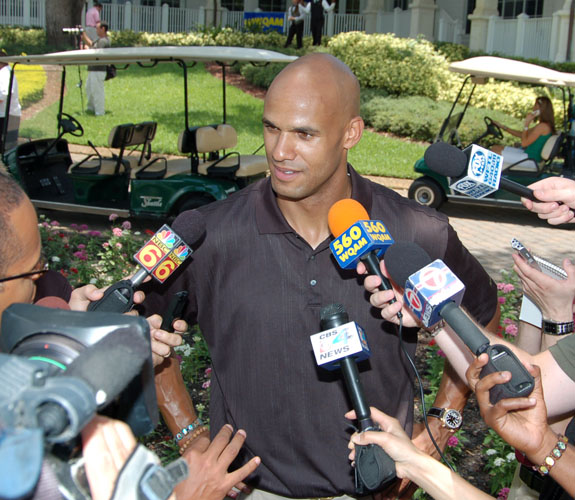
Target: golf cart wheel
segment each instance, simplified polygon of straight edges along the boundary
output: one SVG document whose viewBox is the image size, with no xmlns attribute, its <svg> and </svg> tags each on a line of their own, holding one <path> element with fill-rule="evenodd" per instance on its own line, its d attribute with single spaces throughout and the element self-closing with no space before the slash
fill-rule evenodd
<svg viewBox="0 0 575 500">
<path fill-rule="evenodd" d="M 415 180 L 411 185 L 408 192 L 408 197 L 414 200 L 421 205 L 427 206 L 431 208 L 437 208 L 444 202 L 444 195 L 443 191 L 436 181 L 428 177 L 423 177 Z"/>
</svg>

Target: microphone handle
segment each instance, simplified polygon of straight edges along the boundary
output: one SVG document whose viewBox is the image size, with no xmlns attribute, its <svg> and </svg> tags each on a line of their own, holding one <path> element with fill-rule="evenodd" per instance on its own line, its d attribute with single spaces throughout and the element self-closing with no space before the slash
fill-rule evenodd
<svg viewBox="0 0 575 500">
<path fill-rule="evenodd" d="M 534 197 L 533 190 L 521 184 L 506 178 L 502 176 L 499 183 L 499 188 L 505 190 L 509 192 L 536 202 L 541 201 Z"/>
<path fill-rule="evenodd" d="M 340 366 L 348 393 L 352 401 L 352 403 L 361 431 L 365 430 L 369 427 L 373 428 L 373 423 L 371 419 L 371 412 L 364 395 L 363 388 L 359 379 L 359 372 L 355 360 L 351 357 L 347 357 L 340 360 Z"/>
<path fill-rule="evenodd" d="M 124 313 L 130 311 L 134 304 L 133 298 L 134 294 L 134 287 L 132 281 L 128 280 L 123 280 L 112 285 L 105 291 L 104 295 L 100 300 L 90 303 L 87 309 L 88 311 L 109 312 Z"/>
<path fill-rule="evenodd" d="M 450 301 L 442 307 L 439 313 L 442 318 L 446 321 L 457 334 L 469 349 L 477 356 L 484 352 L 489 345 L 489 340 L 481 331 L 465 314 L 454 301 Z"/>
<path fill-rule="evenodd" d="M 387 290 L 391 290 L 392 287 L 388 279 L 382 274 L 380 267 L 380 261 L 377 255 L 373 250 L 366 255 L 360 258 L 365 265 L 369 273 L 375 275 L 379 276 L 382 282 L 378 289 L 382 291 Z M 395 303 L 396 301 L 395 297 L 388 303 Z"/>
</svg>

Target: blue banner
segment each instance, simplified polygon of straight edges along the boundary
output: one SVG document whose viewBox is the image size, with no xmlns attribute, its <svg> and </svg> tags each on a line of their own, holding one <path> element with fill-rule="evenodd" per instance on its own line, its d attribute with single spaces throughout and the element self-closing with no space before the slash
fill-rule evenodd
<svg viewBox="0 0 575 500">
<path fill-rule="evenodd" d="M 244 12 L 244 27 L 248 30 L 267 32 L 272 31 L 276 31 L 280 33 L 284 33 L 284 26 L 285 12 Z"/>
</svg>

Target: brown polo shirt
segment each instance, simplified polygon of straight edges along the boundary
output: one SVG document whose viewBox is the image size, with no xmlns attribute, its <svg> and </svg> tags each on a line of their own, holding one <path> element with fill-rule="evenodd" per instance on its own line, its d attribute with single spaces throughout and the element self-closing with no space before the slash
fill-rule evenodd
<svg viewBox="0 0 575 500">
<path fill-rule="evenodd" d="M 253 486 L 284 496 L 304 498 L 354 494 L 353 473 L 349 463 L 347 446 L 352 430 L 343 415 L 352 407 L 338 372 L 329 372 L 316 366 L 309 337 L 319 331 L 319 310 L 327 304 L 342 303 L 351 318 L 365 329 L 372 357 L 359 365 L 361 380 L 368 403 L 398 418 L 409 433 L 413 429 L 413 375 L 401 352 L 395 326 L 382 321 L 379 310 L 372 308 L 356 270 L 344 271 L 337 266 L 329 248 L 330 238 L 313 250 L 289 225 L 278 208 L 269 178 L 249 186 L 227 199 L 201 208 L 207 223 L 207 236 L 189 262 L 168 284 L 147 295 L 146 312 L 162 312 L 174 292 L 187 288 L 190 294 L 186 320 L 199 324 L 209 346 L 213 363 L 210 411 L 210 427 L 214 435 L 225 422 L 247 431 L 247 439 L 240 457 L 241 463 L 255 455 L 262 457 L 262 463 L 248 482 Z M 474 294 L 465 295 L 464 306 L 484 325 L 491 319 L 496 308 L 496 288 L 478 262 L 462 245 L 444 215 L 422 207 L 386 188 L 362 178 L 350 167 L 354 198 L 363 204 L 372 218 L 381 220 L 395 240 L 416 241 L 434 258 L 442 258 Z M 415 354 L 417 332 L 409 329 L 404 332 L 408 352 Z"/>
</svg>

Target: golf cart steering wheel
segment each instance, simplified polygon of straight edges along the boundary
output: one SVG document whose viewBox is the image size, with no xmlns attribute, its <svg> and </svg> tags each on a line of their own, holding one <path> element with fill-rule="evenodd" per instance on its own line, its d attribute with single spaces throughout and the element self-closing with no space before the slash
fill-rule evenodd
<svg viewBox="0 0 575 500">
<path fill-rule="evenodd" d="M 61 113 L 59 116 L 58 122 L 64 133 L 68 133 L 73 136 L 80 137 L 84 135 L 84 130 L 82 126 L 77 119 L 66 113 Z"/>
<path fill-rule="evenodd" d="M 494 123 L 494 121 L 489 117 L 485 116 L 484 121 L 487 127 L 487 132 L 492 135 L 499 139 L 503 139 L 503 133 L 500 127 Z"/>
</svg>

